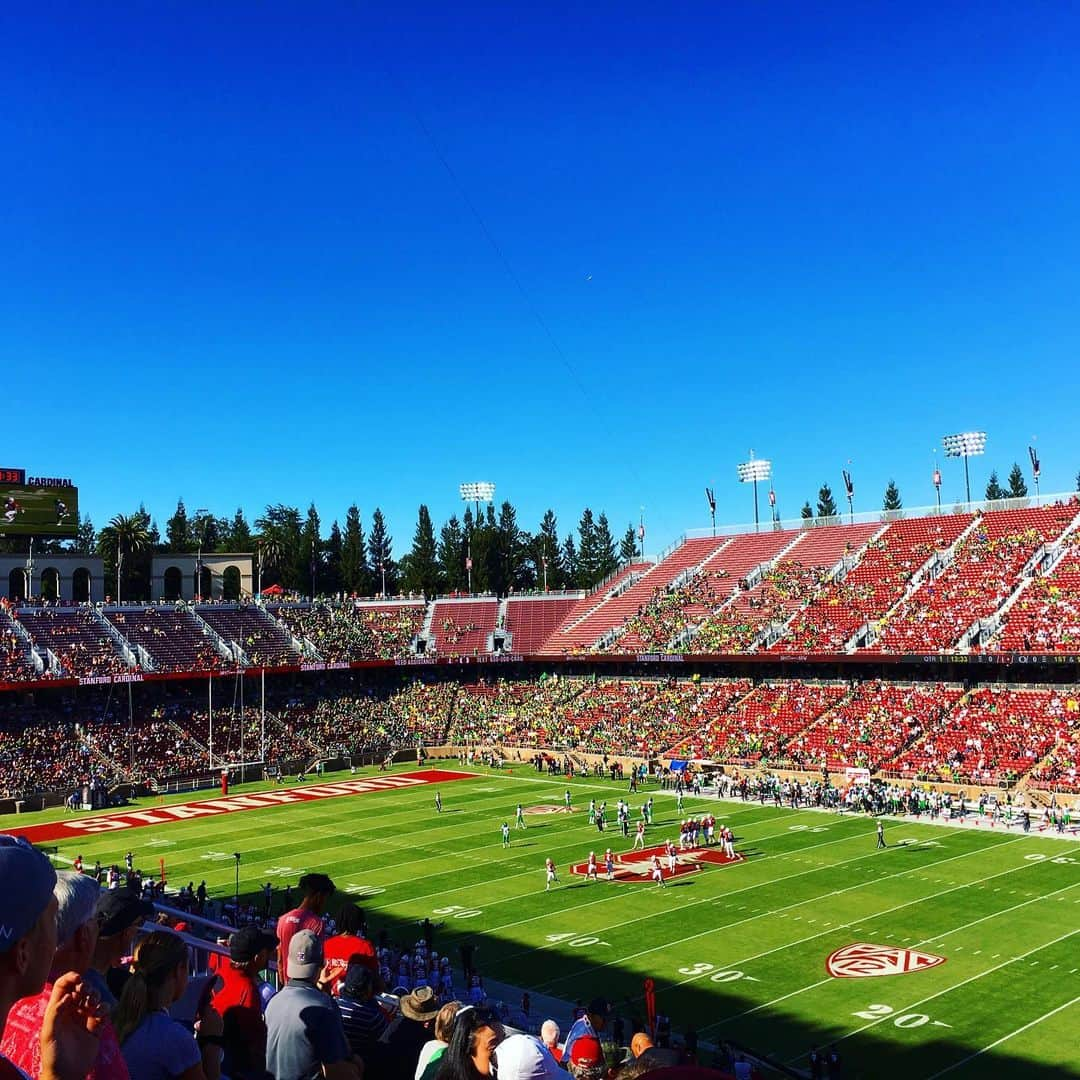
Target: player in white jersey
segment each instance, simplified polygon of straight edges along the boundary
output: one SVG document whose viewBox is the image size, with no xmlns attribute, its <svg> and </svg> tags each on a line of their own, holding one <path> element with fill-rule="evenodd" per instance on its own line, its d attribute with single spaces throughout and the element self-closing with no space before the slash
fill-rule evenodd
<svg viewBox="0 0 1080 1080">
<path fill-rule="evenodd" d="M 545 867 L 546 871 L 546 886 L 545 891 L 549 891 L 552 883 L 558 883 L 556 867 L 552 859 L 550 857 L 546 859 Z"/>
<path fill-rule="evenodd" d="M 608 848 L 605 853 L 605 865 L 607 877 L 609 881 L 614 880 L 614 875 L 615 861 L 612 849 Z"/>
<path fill-rule="evenodd" d="M 637 824 L 635 838 L 633 844 L 633 849 L 641 848 L 644 851 L 645 845 L 645 825 L 644 821 L 641 821 Z"/>
<path fill-rule="evenodd" d="M 668 869 L 671 874 L 675 873 L 677 858 L 677 850 L 675 845 L 669 840 L 666 845 L 666 851 L 668 863 Z"/>
<path fill-rule="evenodd" d="M 516 829 L 526 829 L 527 827 L 524 817 L 523 806 L 519 802 L 516 809 Z"/>
<path fill-rule="evenodd" d="M 510 835 L 510 829 L 508 823 L 504 822 L 501 827 L 502 843 L 503 848 L 508 848 L 511 846 Z"/>
<path fill-rule="evenodd" d="M 735 858 L 735 852 L 733 842 L 733 835 L 729 827 L 723 826 L 721 832 L 724 854 L 729 858 Z"/>
<path fill-rule="evenodd" d="M 587 880 L 598 881 L 598 866 L 595 852 L 590 852 L 587 863 Z"/>
<path fill-rule="evenodd" d="M 441 796 L 440 792 L 436 791 L 434 800 L 436 811 L 441 814 L 443 808 L 442 803 Z"/>
</svg>

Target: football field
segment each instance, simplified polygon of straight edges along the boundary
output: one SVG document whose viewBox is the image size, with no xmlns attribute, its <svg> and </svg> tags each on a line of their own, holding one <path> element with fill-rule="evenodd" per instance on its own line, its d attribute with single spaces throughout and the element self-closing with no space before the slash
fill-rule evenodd
<svg viewBox="0 0 1080 1080">
<path fill-rule="evenodd" d="M 837 1045 L 849 1077 L 1080 1077 L 1080 845 L 1018 832 L 886 821 L 887 848 L 876 851 L 874 822 L 868 818 L 687 797 L 686 813 L 712 813 L 733 831 L 740 860 L 724 864 L 689 859 L 663 889 L 650 882 L 641 863 L 619 859 L 619 880 L 591 882 L 570 870 L 593 850 L 629 854 L 631 845 L 613 826 L 601 837 L 585 814 L 590 798 L 607 801 L 610 821 L 617 798 L 627 796 L 636 823 L 641 802 L 652 793 L 656 809 L 647 844 L 678 838 L 675 796 L 652 787 L 635 796 L 610 781 L 542 777 L 529 769 L 486 773 L 449 766 L 435 783 L 415 768 L 386 773 L 334 778 L 372 782 L 334 787 L 329 778 L 292 800 L 286 790 L 261 788 L 283 800 L 263 806 L 234 799 L 204 812 L 144 800 L 123 827 L 79 835 L 71 818 L 55 820 L 56 844 L 62 857 L 121 864 L 128 849 L 145 872 L 164 858 L 171 886 L 205 880 L 212 896 L 233 896 L 236 851 L 240 853 L 240 894 L 256 896 L 268 880 L 279 890 L 315 868 L 333 876 L 341 896 L 349 893 L 365 908 L 373 933 L 385 927 L 392 941 L 410 943 L 425 916 L 439 923 L 435 947 L 456 960 L 460 943 L 477 944 L 476 965 L 485 976 L 572 1002 L 604 994 L 627 1020 L 644 1014 L 643 979 L 654 978 L 658 1011 L 670 1016 L 677 1035 L 692 1026 L 707 1045 L 729 1039 L 801 1070 L 811 1046 Z M 560 882 L 545 892 L 544 859 L 557 863 Z M 525 807 L 527 828 L 515 828 L 515 807 Z M 502 822 L 511 827 L 511 846 L 502 847 Z M 572 791 L 574 811 L 562 808 L 567 786 Z M 212 798 L 188 795 L 188 805 Z"/>
</svg>

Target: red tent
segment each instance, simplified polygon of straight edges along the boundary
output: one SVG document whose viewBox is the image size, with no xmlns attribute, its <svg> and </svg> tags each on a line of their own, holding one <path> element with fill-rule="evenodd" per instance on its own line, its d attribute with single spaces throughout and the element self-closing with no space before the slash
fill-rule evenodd
<svg viewBox="0 0 1080 1080">
<path fill-rule="evenodd" d="M 274 584 L 262 590 L 261 595 L 264 596 L 281 596 L 285 592 L 280 584 Z"/>
</svg>

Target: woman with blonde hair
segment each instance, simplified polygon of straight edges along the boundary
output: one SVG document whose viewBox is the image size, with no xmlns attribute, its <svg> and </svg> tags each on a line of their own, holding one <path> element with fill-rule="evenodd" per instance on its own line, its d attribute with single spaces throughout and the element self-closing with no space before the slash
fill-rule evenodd
<svg viewBox="0 0 1080 1080">
<path fill-rule="evenodd" d="M 114 1024 L 131 1077 L 140 1080 L 220 1080 L 222 1020 L 209 1003 L 209 985 L 197 1013 L 197 1035 L 169 1016 L 169 1008 L 183 996 L 188 985 L 188 949 L 182 938 L 172 931 L 152 931 L 137 944 L 131 976 L 125 986 L 114 1016 Z"/>
</svg>

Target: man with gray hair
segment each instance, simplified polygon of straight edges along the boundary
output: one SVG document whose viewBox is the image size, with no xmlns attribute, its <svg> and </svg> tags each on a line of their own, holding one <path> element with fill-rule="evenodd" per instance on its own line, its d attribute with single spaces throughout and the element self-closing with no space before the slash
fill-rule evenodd
<svg viewBox="0 0 1080 1080">
<path fill-rule="evenodd" d="M 547 1019 L 542 1025 L 540 1030 L 541 1040 L 544 1045 L 552 1055 L 557 1062 L 561 1062 L 562 1058 L 562 1052 L 559 1048 L 558 1044 L 561 1032 L 558 1024 L 552 1019 Z"/>
<path fill-rule="evenodd" d="M 98 913 L 99 884 L 93 877 L 70 871 L 57 872 L 53 893 L 56 903 L 56 948 L 51 961 L 48 979 L 38 994 L 18 1000 L 11 1009 L 0 1049 L 9 1060 L 31 1077 L 41 1074 L 40 1035 L 55 980 L 69 971 L 83 975 L 89 967 L 98 938 Z M 92 1080 L 128 1080 L 129 1074 L 111 1023 L 107 1018 L 101 1026 L 97 1056 L 88 1077 Z"/>
</svg>

